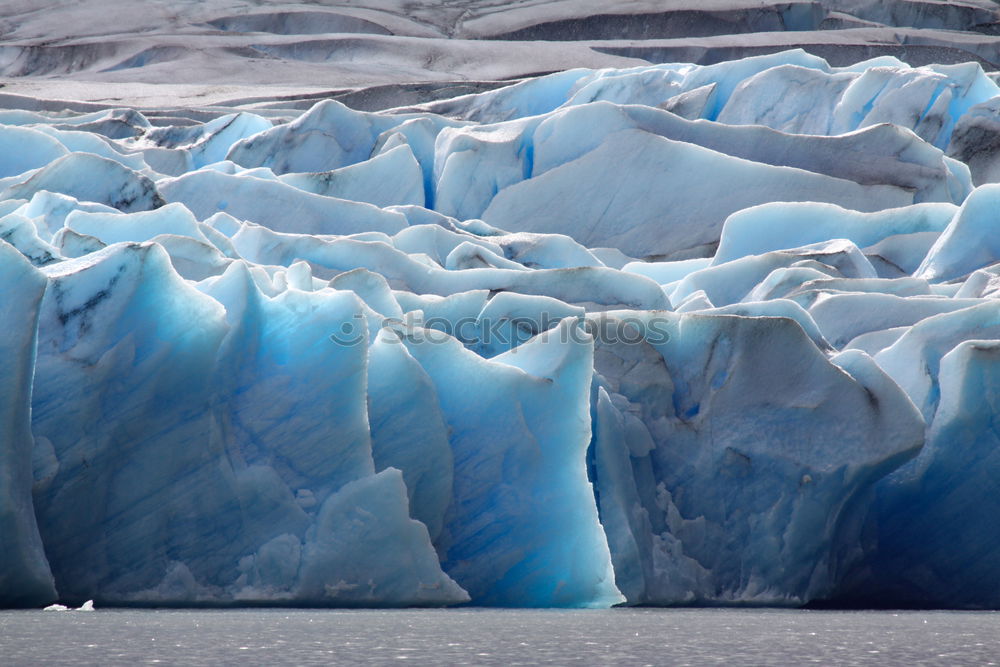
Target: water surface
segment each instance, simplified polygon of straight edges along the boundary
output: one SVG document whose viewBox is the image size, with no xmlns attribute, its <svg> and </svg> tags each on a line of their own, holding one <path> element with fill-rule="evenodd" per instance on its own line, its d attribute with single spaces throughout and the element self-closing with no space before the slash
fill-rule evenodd
<svg viewBox="0 0 1000 667">
<path fill-rule="evenodd" d="M 93 612 L 0 611 L 0 665 L 134 664 L 224 665 L 229 664 L 305 665 L 322 664 L 573 665 L 688 665 L 889 664 L 992 665 L 1000 663 L 1000 614 L 992 612 L 742 610 L 722 609 L 507 610 L 481 609 L 417 610 L 320 610 L 244 609 L 236 610 L 100 610 Z"/>
</svg>

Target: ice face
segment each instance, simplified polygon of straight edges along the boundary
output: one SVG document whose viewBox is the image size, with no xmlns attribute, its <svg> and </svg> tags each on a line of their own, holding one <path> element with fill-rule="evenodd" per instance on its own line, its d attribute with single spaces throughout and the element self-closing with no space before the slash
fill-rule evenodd
<svg viewBox="0 0 1000 667">
<path fill-rule="evenodd" d="M 614 604 L 802 604 L 831 599 L 960 606 L 1000 606 L 996 535 L 987 517 L 995 472 L 993 362 L 999 329 L 1000 255 L 993 238 L 997 194 L 988 157 L 968 148 L 977 129 L 989 126 L 999 90 L 977 65 L 912 68 L 890 57 L 839 69 L 801 50 L 703 66 L 678 64 L 561 72 L 383 114 L 359 111 L 329 99 L 286 118 L 264 107 L 227 113 L 192 110 L 184 123 L 134 111 L 0 112 L 0 230 L 3 390 L 0 394 L 0 603 L 194 604 L 607 606 Z"/>
<path fill-rule="evenodd" d="M 766 313 L 750 318 L 743 314 L 695 314 L 647 316 L 644 345 L 603 345 L 594 364 L 602 387 L 596 409 L 597 489 L 601 507 L 616 565 L 632 601 L 664 604 L 744 602 L 792 604 L 832 594 L 842 562 L 851 560 L 850 546 L 857 538 L 861 518 L 855 506 L 881 477 L 920 450 L 924 423 L 905 395 L 865 354 L 828 359 L 795 320 Z"/>
<path fill-rule="evenodd" d="M 5 285 L 16 285 L 17 289 L 10 290 L 1 307 L 6 325 L 0 341 L 3 353 L 0 363 L 4 384 L 0 400 L 0 434 L 2 445 L 0 452 L 0 523 L 4 537 L 4 548 L 0 557 L 0 597 L 7 605 L 30 606 L 43 605 L 56 597 L 56 591 L 35 520 L 31 486 L 32 482 L 33 452 L 36 447 L 31 431 L 31 415 L 30 410 L 38 315 L 46 284 L 44 276 L 38 271 L 10 245 L 4 243 L 0 248 L 0 274 Z M 46 447 L 43 441 L 38 448 Z"/>
<path fill-rule="evenodd" d="M 16 176 L 32 169 L 44 167 L 55 159 L 64 155 L 68 152 L 60 142 L 36 130 L 30 128 L 4 125 L 0 131 L 0 144 L 3 148 L 4 160 L 0 172 L 0 177 Z"/>
<path fill-rule="evenodd" d="M 615 585 L 607 544 L 598 520 L 593 491 L 586 475 L 586 451 L 590 440 L 589 395 L 593 361 L 592 343 L 572 319 L 565 319 L 557 328 L 487 362 L 454 341 L 438 344 L 416 332 L 411 343 L 404 331 L 405 346 L 433 380 L 448 427 L 455 464 L 454 502 L 446 528 L 451 543 L 442 567 L 480 604 L 509 606 L 603 606 L 623 601 Z"/>
<path fill-rule="evenodd" d="M 225 157 L 244 167 L 268 167 L 278 174 L 294 172 L 322 172 L 358 163 L 368 158 L 379 134 L 396 123 L 389 117 L 356 112 L 336 101 L 325 101 L 319 103 L 291 123 L 273 128 L 233 143 Z"/>
<path fill-rule="evenodd" d="M 880 537 L 877 549 L 869 546 L 868 559 L 850 576 L 845 587 L 854 600 L 870 604 L 887 598 L 913 605 L 944 605 L 964 607 L 995 607 L 999 588 L 991 569 L 996 566 L 997 534 L 991 523 L 995 509 L 996 495 L 992 493 L 997 467 L 997 435 L 992 425 L 996 412 L 995 376 L 998 347 L 995 340 L 968 340 L 953 347 L 940 361 L 939 372 L 940 400 L 921 455 L 880 483 L 870 521 Z"/>
<path fill-rule="evenodd" d="M 454 455 L 449 443 L 449 430 L 431 377 L 391 332 L 380 332 L 371 347 L 368 359 L 368 415 L 371 432 L 373 459 L 377 470 L 394 467 L 402 471 L 408 496 L 411 516 L 424 524 L 432 540 L 447 539 L 442 533 L 451 503 L 454 480 Z M 398 410 L 399 405 L 413 406 L 407 410 Z"/>
<path fill-rule="evenodd" d="M 36 367 L 34 411 L 39 439 L 45 437 L 52 461 L 36 484 L 39 529 L 60 546 L 50 549 L 63 597 L 94 597 L 117 603 L 176 597 L 179 601 L 274 600 L 338 603 L 433 604 L 461 601 L 467 597 L 441 573 L 425 526 L 408 520 L 408 501 L 398 472 L 368 487 L 383 512 L 358 536 L 330 535 L 336 525 L 356 531 L 344 504 L 363 491 L 341 489 L 374 473 L 366 404 L 366 345 L 332 346 L 327 335 L 361 316 L 361 304 L 350 291 L 286 291 L 273 300 L 262 297 L 243 262 L 237 262 L 201 293 L 177 276 L 160 244 L 117 245 L 49 273 L 49 300 L 42 306 L 46 332 Z M 366 560 L 365 545 L 378 550 L 379 532 L 404 536 L 395 557 L 429 563 L 409 580 L 386 582 L 374 591 L 360 589 L 369 579 L 354 575 Z M 342 564 L 346 589 L 317 587 L 317 572 L 328 572 L 332 562 Z M 356 553 L 327 556 L 331 539 L 355 543 Z M 272 573 L 280 536 L 288 576 Z M 92 426 L 108 418 L 121 427 L 107 432 Z M 164 446 L 170 450 L 169 461 L 158 461 Z M 91 540 L 92 529 L 102 531 L 104 540 Z M 106 385 L 109 378 L 121 375 L 123 382 Z M 127 562 L 143 563 L 141 568 L 122 567 Z"/>
</svg>

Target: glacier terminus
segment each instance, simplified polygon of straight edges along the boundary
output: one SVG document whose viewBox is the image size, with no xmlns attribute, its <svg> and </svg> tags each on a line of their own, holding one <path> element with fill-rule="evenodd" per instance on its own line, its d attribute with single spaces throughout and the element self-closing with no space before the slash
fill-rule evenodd
<svg viewBox="0 0 1000 667">
<path fill-rule="evenodd" d="M 1000 608 L 1000 111 L 1000 86 L 981 61 L 918 64 L 887 54 L 843 64 L 794 47 L 702 64 L 672 61 L 663 64 L 602 63 L 524 76 L 368 111 L 338 99 L 309 99 L 293 111 L 252 104 L 224 113 L 150 113 L 134 106 L 30 104 L 20 95 L 0 94 L 0 600 L 7 607 L 161 605 L 609 607 L 615 605 L 839 605 Z M 380 33 L 355 12 L 336 25 L 385 46 Z M 252 33 L 253 15 L 232 15 L 212 29 Z M 815 3 L 792 3 L 781 20 L 810 22 Z M 471 32 L 491 30 L 488 15 L 466 24 Z"/>
</svg>

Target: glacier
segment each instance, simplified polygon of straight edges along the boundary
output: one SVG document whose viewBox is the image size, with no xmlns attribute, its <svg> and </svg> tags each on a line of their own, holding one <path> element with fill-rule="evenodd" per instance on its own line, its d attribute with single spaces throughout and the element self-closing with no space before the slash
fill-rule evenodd
<svg viewBox="0 0 1000 667">
<path fill-rule="evenodd" d="M 998 123 L 1000 88 L 977 62 L 911 65 L 888 54 L 842 67 L 795 48 L 703 65 L 682 62 L 567 69 L 412 105 L 365 111 L 328 98 L 281 115 L 265 105 L 235 110 L 11 109 L 0 112 L 0 350 L 0 605 L 203 605 L 604 607 L 614 605 L 774 605 L 841 604 L 1000 608 L 1000 533 L 996 529 L 1000 247 L 994 239 L 1000 192 L 993 155 L 977 149 L 976 137 Z M 808 20 L 805 2 L 782 20 Z M 340 27 L 374 31 L 358 17 Z M 490 30 L 482 16 L 467 29 Z"/>
</svg>

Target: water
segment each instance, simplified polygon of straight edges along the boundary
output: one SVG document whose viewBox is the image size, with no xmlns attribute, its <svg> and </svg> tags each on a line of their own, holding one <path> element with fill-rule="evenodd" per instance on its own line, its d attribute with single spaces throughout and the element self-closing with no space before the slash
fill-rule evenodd
<svg viewBox="0 0 1000 667">
<path fill-rule="evenodd" d="M 888 664 L 993 665 L 1000 662 L 1000 612 L 850 612 L 783 610 L 618 609 L 594 611 L 469 609 L 380 611 L 245 609 L 241 610 L 100 610 L 93 612 L 0 611 L 0 662 L 3 666 L 82 664 L 122 665 L 145 664 L 223 665 L 236 663 L 265 665 L 362 664 L 533 665 L 537 664 L 638 665 L 773 665 L 806 664 L 841 665 Z"/>
</svg>

